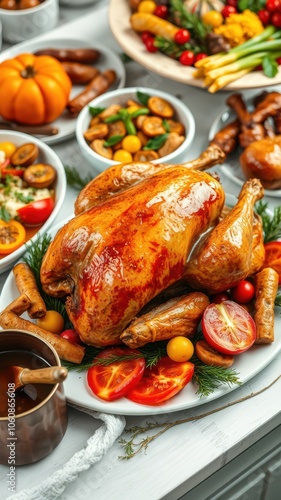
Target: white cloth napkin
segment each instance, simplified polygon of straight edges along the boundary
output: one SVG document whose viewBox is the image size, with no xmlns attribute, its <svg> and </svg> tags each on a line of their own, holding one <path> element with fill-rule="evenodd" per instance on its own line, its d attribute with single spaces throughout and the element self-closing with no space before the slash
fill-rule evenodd
<svg viewBox="0 0 281 500">
<path fill-rule="evenodd" d="M 91 438 L 87 441 L 87 445 L 81 450 L 75 453 L 73 456 L 63 467 L 41 483 L 34 487 L 23 490 L 15 495 L 10 496 L 5 500 L 43 500 L 56 500 L 63 492 L 66 486 L 75 480 L 82 471 L 86 470 L 96 463 L 100 461 L 103 456 L 114 443 L 122 433 L 126 424 L 125 418 L 121 416 L 106 414 L 83 408 L 72 405 L 75 409 L 85 412 L 96 419 L 100 419 L 104 422 L 95 432 Z"/>
</svg>

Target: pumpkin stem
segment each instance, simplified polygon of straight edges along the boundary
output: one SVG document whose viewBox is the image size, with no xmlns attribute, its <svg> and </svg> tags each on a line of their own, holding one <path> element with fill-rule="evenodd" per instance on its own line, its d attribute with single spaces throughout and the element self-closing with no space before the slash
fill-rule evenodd
<svg viewBox="0 0 281 500">
<path fill-rule="evenodd" d="M 29 65 L 23 70 L 22 70 L 20 74 L 21 74 L 22 78 L 29 79 L 27 78 L 32 78 L 34 77 L 36 73 L 33 66 Z"/>
</svg>

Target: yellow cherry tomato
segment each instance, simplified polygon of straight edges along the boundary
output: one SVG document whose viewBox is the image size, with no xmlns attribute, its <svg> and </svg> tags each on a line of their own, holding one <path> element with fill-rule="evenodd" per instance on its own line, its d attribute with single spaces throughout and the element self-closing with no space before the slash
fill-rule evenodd
<svg viewBox="0 0 281 500">
<path fill-rule="evenodd" d="M 132 105 L 126 108 L 129 114 L 130 114 L 138 110 L 139 108 L 140 110 L 139 106 L 135 105 Z"/>
<path fill-rule="evenodd" d="M 58 312 L 54 310 L 48 310 L 45 316 L 41 318 L 37 319 L 37 325 L 41 328 L 48 331 L 56 334 L 60 334 L 64 329 L 64 320 L 61 314 Z"/>
<path fill-rule="evenodd" d="M 2 151 L 5 153 L 5 157 L 8 158 L 10 158 L 17 148 L 16 147 L 12 142 L 1 142 L 0 145 L 0 151 Z"/>
<path fill-rule="evenodd" d="M 193 355 L 194 351 L 194 347 L 192 342 L 187 338 L 183 336 L 177 336 L 171 339 L 170 339 L 168 343 L 166 348 L 169 358 L 176 362 L 184 362 L 189 360 Z"/>
<path fill-rule="evenodd" d="M 142 1 L 141 1 L 138 7 L 138 12 L 148 13 L 153 14 L 157 6 L 155 2 L 150 0 L 144 0 Z"/>
<path fill-rule="evenodd" d="M 122 148 L 128 152 L 131 153 L 135 153 L 138 151 L 142 148 L 142 145 L 141 141 L 138 136 L 134 135 L 127 135 L 122 141 Z"/>
<path fill-rule="evenodd" d="M 221 26 L 223 22 L 223 17 L 221 13 L 217 11 L 213 10 L 206 12 L 202 17 L 202 21 L 206 24 L 213 27 L 214 28 Z"/>
<path fill-rule="evenodd" d="M 127 151 L 124 149 L 119 149 L 114 153 L 113 158 L 114 161 L 125 163 L 130 162 L 132 162 L 133 159 L 131 153 Z"/>
</svg>

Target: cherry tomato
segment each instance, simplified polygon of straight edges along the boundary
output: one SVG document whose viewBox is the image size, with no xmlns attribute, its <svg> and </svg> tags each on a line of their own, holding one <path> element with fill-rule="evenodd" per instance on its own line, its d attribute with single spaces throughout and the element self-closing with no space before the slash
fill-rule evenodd
<svg viewBox="0 0 281 500">
<path fill-rule="evenodd" d="M 186 29 L 179 29 L 175 35 L 174 40 L 176 43 L 181 44 L 187 43 L 190 39 L 190 32 Z"/>
<path fill-rule="evenodd" d="M 25 228 L 22 225 L 22 224 L 14 220 L 10 220 L 8 223 L 0 219 L 0 254 L 7 255 L 11 253 L 20 247 L 25 242 L 26 234 Z"/>
<path fill-rule="evenodd" d="M 171 398 L 183 389 L 192 378 L 194 371 L 194 365 L 187 361 L 182 363 L 173 361 L 167 356 L 164 356 L 156 365 L 151 368 L 146 368 L 140 382 L 131 390 L 126 394 L 126 398 L 140 404 L 151 405 L 162 403 L 162 402 Z"/>
<path fill-rule="evenodd" d="M 277 28 L 281 28 L 281 12 L 274 12 L 271 17 L 271 23 Z"/>
<path fill-rule="evenodd" d="M 210 301 L 213 303 L 215 303 L 219 304 L 227 300 L 230 300 L 230 296 L 225 292 L 220 292 L 222 293 L 218 293 L 210 297 Z"/>
<path fill-rule="evenodd" d="M 0 143 L 0 151 L 2 151 L 5 153 L 5 157 L 8 158 L 10 158 L 17 148 L 16 147 L 13 143 L 6 141 Z"/>
<path fill-rule="evenodd" d="M 34 226 L 42 224 L 48 219 L 52 212 L 54 208 L 54 202 L 53 198 L 49 197 L 41 200 L 37 200 L 26 205 L 17 210 L 20 218 L 23 223 L 30 226 Z"/>
<path fill-rule="evenodd" d="M 231 289 L 231 296 L 234 301 L 241 304 L 245 304 L 251 301 L 254 297 L 255 293 L 255 289 L 252 283 L 246 280 L 243 280 Z"/>
<path fill-rule="evenodd" d="M 274 269 L 279 275 L 279 284 L 281 284 L 281 241 L 275 241 L 267 243 L 264 245 L 265 251 L 265 260 L 263 266 L 263 268 L 268 267 L 270 267 Z"/>
<path fill-rule="evenodd" d="M 54 310 L 47 310 L 47 311 L 44 317 L 40 318 L 37 319 L 37 325 L 41 328 L 48 331 L 56 334 L 60 334 L 63 331 L 64 327 L 64 320 L 61 314 L 58 312 Z"/>
<path fill-rule="evenodd" d="M 205 339 L 211 347 L 224 354 L 237 355 L 249 349 L 255 341 L 256 337 L 256 327 L 253 319 L 249 313 L 242 307 L 238 304 L 232 301 L 225 301 L 220 304 L 211 304 L 204 310 L 202 321 L 202 329 Z"/>
<path fill-rule="evenodd" d="M 138 6 L 138 12 L 148 13 L 153 14 L 157 6 L 155 2 L 150 0 L 144 0 L 140 2 Z"/>
<path fill-rule="evenodd" d="M 194 352 L 194 348 L 193 344 L 189 338 L 182 336 L 176 336 L 169 340 L 166 348 L 169 358 L 174 361 L 178 362 L 182 362 L 187 361 L 192 357 Z"/>
<path fill-rule="evenodd" d="M 25 170 L 19 167 L 11 167 L 11 163 L 9 158 L 7 158 L 0 166 L 0 179 L 6 177 L 7 175 L 23 177 L 24 171 Z"/>
<path fill-rule="evenodd" d="M 138 136 L 134 135 L 127 135 L 122 141 L 122 148 L 130 153 L 134 153 L 138 151 L 142 148 L 142 144 Z"/>
<path fill-rule="evenodd" d="M 155 38 L 153 37 L 149 37 L 151 38 L 147 38 L 145 42 L 145 46 L 148 52 L 154 53 L 158 51 L 158 49 L 155 45 Z"/>
<path fill-rule="evenodd" d="M 261 9 L 258 13 L 258 16 L 260 20 L 264 26 L 268 25 L 270 22 L 270 18 L 271 16 L 269 11 L 265 9 Z"/>
<path fill-rule="evenodd" d="M 277 12 L 281 7 L 281 1 L 279 0 L 267 0 L 265 6 L 267 10 L 271 13 Z"/>
<path fill-rule="evenodd" d="M 188 50 L 185 50 L 180 56 L 179 61 L 182 65 L 191 66 L 194 64 L 195 56 L 193 52 Z"/>
<path fill-rule="evenodd" d="M 199 53 L 195 55 L 194 63 L 196 63 L 198 61 L 207 57 L 207 54 L 202 52 L 203 53 Z"/>
<path fill-rule="evenodd" d="M 225 18 L 228 17 L 232 14 L 237 13 L 237 9 L 234 7 L 230 5 L 225 6 L 221 11 L 221 15 Z"/>
<path fill-rule="evenodd" d="M 141 38 L 144 44 L 145 44 L 146 40 L 149 38 L 153 38 L 153 34 L 149 31 L 143 31 L 141 34 Z"/>
<path fill-rule="evenodd" d="M 205 24 L 209 25 L 214 28 L 216 28 L 222 25 L 223 21 L 223 17 L 221 13 L 217 11 L 213 10 L 210 10 L 203 15 L 202 19 Z"/>
<path fill-rule="evenodd" d="M 113 158 L 114 161 L 125 163 L 132 162 L 132 154 L 124 149 L 119 149 L 114 153 Z"/>
<path fill-rule="evenodd" d="M 158 17 L 164 19 L 166 19 L 168 15 L 168 7 L 165 5 L 157 5 L 157 7 L 155 9 L 153 14 Z"/>
<path fill-rule="evenodd" d="M 68 330 L 64 330 L 61 334 L 60 332 L 60 337 L 61 337 L 67 340 L 72 343 L 77 344 L 82 344 L 81 340 L 77 332 L 73 329 L 66 329 Z"/>
<path fill-rule="evenodd" d="M 109 401 L 113 401 L 126 395 L 142 378 L 145 368 L 145 359 L 140 357 L 133 359 L 115 361 L 110 364 L 106 365 L 97 364 L 92 366 L 87 373 L 87 381 L 90 388 L 95 395 L 104 400 Z M 138 355 L 139 351 L 121 347 L 112 347 L 102 351 L 95 357 L 98 359 L 104 358 L 102 359 L 110 358 L 110 356 L 119 357 L 134 354 Z"/>
</svg>

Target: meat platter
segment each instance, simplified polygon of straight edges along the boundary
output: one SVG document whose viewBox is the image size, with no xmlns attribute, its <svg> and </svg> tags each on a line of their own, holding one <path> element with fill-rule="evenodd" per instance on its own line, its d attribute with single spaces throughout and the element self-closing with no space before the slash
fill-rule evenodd
<svg viewBox="0 0 281 500">
<path fill-rule="evenodd" d="M 216 390 L 208 397 L 199 397 L 193 384 L 189 384 L 176 396 L 164 403 L 155 407 L 142 405 L 137 404 L 124 398 L 109 403 L 101 400 L 92 395 L 87 387 L 86 380 L 86 373 L 79 373 L 75 371 L 71 371 L 65 383 L 65 389 L 67 398 L 70 403 L 90 409 L 114 414 L 135 415 L 151 415 L 174 412 L 191 408 L 207 403 L 215 399 L 222 397 L 239 386 L 236 385 L 226 386 Z M 281 349 L 281 338 L 276 335 L 276 339 L 272 344 L 266 345 L 256 345 L 235 360 L 234 367 L 239 376 L 240 383 L 244 384 L 262 370 L 277 356 Z M 18 293 L 13 272 L 11 272 L 4 285 L 0 300 L 0 309 L 2 310 L 17 297 Z M 276 309 L 275 314 L 275 331 L 278 332 L 281 326 L 280 310 Z M 51 236 L 55 236 L 57 232 L 67 221 L 64 221 L 52 229 Z M 229 206 L 234 205 L 236 201 L 234 196 L 227 195 L 226 201 Z"/>
</svg>

